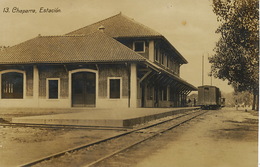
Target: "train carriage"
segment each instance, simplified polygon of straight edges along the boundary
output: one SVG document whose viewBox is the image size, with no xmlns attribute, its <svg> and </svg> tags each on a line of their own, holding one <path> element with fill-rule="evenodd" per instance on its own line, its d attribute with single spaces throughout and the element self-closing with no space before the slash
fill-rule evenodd
<svg viewBox="0 0 260 167">
<path fill-rule="evenodd" d="M 221 93 L 219 88 L 215 86 L 203 85 L 205 86 L 202 86 L 198 87 L 198 106 L 201 106 L 202 109 L 219 109 L 222 105 Z"/>
</svg>

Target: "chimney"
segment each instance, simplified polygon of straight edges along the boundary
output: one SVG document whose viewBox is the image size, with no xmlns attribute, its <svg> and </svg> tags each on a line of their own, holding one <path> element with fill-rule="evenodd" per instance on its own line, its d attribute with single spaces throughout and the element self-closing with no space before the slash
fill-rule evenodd
<svg viewBox="0 0 260 167">
<path fill-rule="evenodd" d="M 105 28 L 102 24 L 98 29 L 99 31 L 104 32 Z"/>
</svg>

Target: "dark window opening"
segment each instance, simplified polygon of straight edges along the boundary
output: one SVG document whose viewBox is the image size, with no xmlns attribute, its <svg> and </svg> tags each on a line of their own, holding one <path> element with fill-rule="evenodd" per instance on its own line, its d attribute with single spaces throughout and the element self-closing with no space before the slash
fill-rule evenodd
<svg viewBox="0 0 260 167">
<path fill-rule="evenodd" d="M 166 55 L 162 54 L 161 57 L 161 64 L 164 65 L 164 56 Z"/>
<path fill-rule="evenodd" d="M 142 41 L 138 42 L 134 42 L 134 51 L 139 52 L 144 52 L 145 50 L 145 43 Z"/>
<path fill-rule="evenodd" d="M 49 87 L 49 91 L 48 89 L 49 93 L 49 99 L 58 99 L 58 80 L 50 80 L 48 81 Z"/>
<path fill-rule="evenodd" d="M 171 58 L 170 60 L 170 68 L 173 72 L 174 70 L 174 62 Z"/>
<path fill-rule="evenodd" d="M 157 47 L 155 50 L 155 61 L 159 62 L 159 53 L 160 55 L 159 50 Z"/>
<path fill-rule="evenodd" d="M 2 98 L 5 99 L 22 99 L 23 97 L 23 74 L 21 73 L 14 72 L 10 72 L 8 73 L 2 74 Z"/>
<path fill-rule="evenodd" d="M 109 86 L 110 93 L 109 97 L 113 99 L 116 99 L 120 98 L 120 79 L 110 79 L 109 83 L 110 81 L 110 88 Z"/>
<path fill-rule="evenodd" d="M 170 66 L 170 59 L 167 55 L 167 60 L 166 58 L 167 62 L 167 64 L 166 62 L 168 69 Z"/>
</svg>

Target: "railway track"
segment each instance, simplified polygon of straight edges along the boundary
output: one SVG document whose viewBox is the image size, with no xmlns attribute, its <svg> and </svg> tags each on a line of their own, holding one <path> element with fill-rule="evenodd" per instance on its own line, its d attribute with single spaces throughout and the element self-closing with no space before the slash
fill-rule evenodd
<svg viewBox="0 0 260 167">
<path fill-rule="evenodd" d="M 66 166 L 80 166 L 89 167 L 96 166 L 100 166 L 97 164 L 103 163 L 108 159 L 137 145 L 159 135 L 179 126 L 180 125 L 189 121 L 207 112 L 208 111 L 197 110 L 189 112 L 174 115 L 168 118 L 161 121 L 156 121 L 152 124 L 140 126 L 137 128 L 131 129 L 127 129 L 126 132 L 101 140 L 88 144 L 80 146 L 75 148 L 51 155 L 47 157 L 40 159 L 22 165 L 20 165 L 24 167 L 35 166 Z"/>
</svg>

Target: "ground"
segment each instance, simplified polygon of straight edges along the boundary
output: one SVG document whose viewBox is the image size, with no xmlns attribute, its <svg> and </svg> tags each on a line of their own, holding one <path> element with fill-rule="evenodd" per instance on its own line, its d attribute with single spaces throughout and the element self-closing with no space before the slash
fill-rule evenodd
<svg viewBox="0 0 260 167">
<path fill-rule="evenodd" d="M 133 149 L 119 155 L 110 161 L 119 161 L 120 166 L 135 166 L 142 167 L 151 166 L 158 167 L 156 166 L 197 167 L 238 167 L 252 167 L 257 166 L 257 146 L 258 124 L 258 113 L 253 111 L 245 112 L 244 108 L 239 110 L 225 109 L 219 110 L 211 111 L 188 123 L 184 124 L 168 133 L 160 136 L 141 144 Z M 86 143 L 90 142 L 119 133 L 119 131 L 76 130 L 70 129 L 50 129 L 28 128 L 17 128 L 5 127 L 0 125 L 0 167 L 17 166 L 43 156 Z M 12 114 L 6 113 L 11 118 Z M 4 117 L 3 113 L 1 116 Z"/>
<path fill-rule="evenodd" d="M 181 167 L 209 167 L 257 167 L 257 155 L 258 149 L 257 145 L 258 117 L 256 112 L 244 112 L 244 110 L 239 111 L 223 109 L 219 111 L 211 111 L 198 119 L 192 121 L 173 131 L 172 140 L 160 149 L 137 163 L 138 167 L 144 166 L 155 167 L 159 166 L 164 167 L 172 166 Z"/>
<path fill-rule="evenodd" d="M 238 112 L 234 109 L 225 109 L 219 110 L 212 110 L 200 117 L 178 127 L 167 133 L 153 139 L 125 152 L 120 154 L 99 166 L 105 166 L 109 163 L 109 166 L 119 166 L 154 167 L 209 167 L 255 167 L 257 166 L 258 120 L 258 112 L 254 111 L 250 111 L 246 112 L 242 107 Z"/>
</svg>

